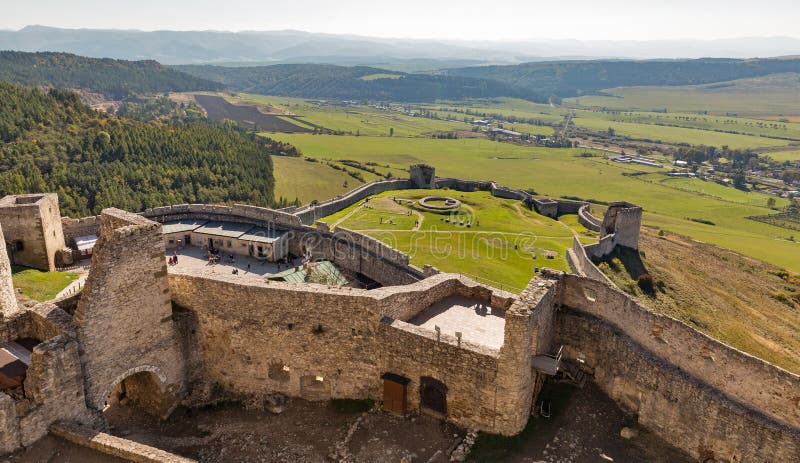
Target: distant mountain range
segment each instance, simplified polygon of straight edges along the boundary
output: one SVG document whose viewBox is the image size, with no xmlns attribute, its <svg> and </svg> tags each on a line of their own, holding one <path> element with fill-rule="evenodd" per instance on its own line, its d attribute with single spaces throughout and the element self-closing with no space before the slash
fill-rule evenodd
<svg viewBox="0 0 800 463">
<path fill-rule="evenodd" d="M 631 58 L 635 59 L 721 57 L 739 58 L 784 56 L 800 54 L 800 39 L 780 37 L 770 38 L 747 38 L 711 40 L 611 41 L 548 40 L 504 42 L 398 39 L 312 33 L 299 31 L 229 32 L 205 31 L 160 31 L 65 29 L 37 26 L 29 26 L 17 31 L 0 31 L 0 49 L 27 51 L 60 51 L 91 57 L 104 57 L 132 60 L 152 59 L 167 64 L 232 64 L 321 63 L 347 65 L 364 65 L 397 70 L 420 71 L 487 64 L 515 64 L 534 61 L 599 58 Z"/>
</svg>

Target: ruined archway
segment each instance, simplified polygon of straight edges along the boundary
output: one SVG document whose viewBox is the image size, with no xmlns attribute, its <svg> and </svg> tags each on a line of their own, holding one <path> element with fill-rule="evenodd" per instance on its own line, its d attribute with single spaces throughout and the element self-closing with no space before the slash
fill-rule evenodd
<svg viewBox="0 0 800 463">
<path fill-rule="evenodd" d="M 440 415 L 446 415 L 447 411 L 447 387 L 443 382 L 431 377 L 422 377 L 420 381 L 420 402 L 421 408 L 426 409 Z"/>
<path fill-rule="evenodd" d="M 113 383 L 96 402 L 103 404 L 102 408 L 104 412 L 111 407 L 121 404 L 127 406 L 156 417 L 164 417 L 168 416 L 175 404 L 177 399 L 166 389 L 166 376 L 155 366 L 141 366 L 129 370 L 116 378 Z"/>
</svg>

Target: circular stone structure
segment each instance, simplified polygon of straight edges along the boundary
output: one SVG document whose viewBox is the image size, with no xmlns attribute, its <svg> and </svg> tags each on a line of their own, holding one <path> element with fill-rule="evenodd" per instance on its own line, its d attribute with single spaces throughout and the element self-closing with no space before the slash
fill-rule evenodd
<svg viewBox="0 0 800 463">
<path fill-rule="evenodd" d="M 423 207 L 434 210 L 443 211 L 456 210 L 461 207 L 461 202 L 458 200 L 450 197 L 438 196 L 429 196 L 419 200 L 418 204 Z"/>
</svg>

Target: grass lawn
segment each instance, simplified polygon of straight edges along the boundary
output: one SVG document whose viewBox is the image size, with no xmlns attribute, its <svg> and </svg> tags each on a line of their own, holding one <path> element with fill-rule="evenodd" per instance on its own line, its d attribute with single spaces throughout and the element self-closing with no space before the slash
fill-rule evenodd
<svg viewBox="0 0 800 463">
<path fill-rule="evenodd" d="M 789 241 L 792 231 L 750 220 L 745 217 L 775 213 L 766 207 L 768 196 L 757 192 L 744 192 L 695 179 L 675 182 L 657 174 L 664 169 L 614 163 L 602 157 L 582 158 L 583 149 L 552 149 L 520 146 L 481 139 L 442 140 L 411 138 L 324 136 L 305 134 L 275 134 L 275 138 L 295 144 L 307 155 L 320 158 L 372 161 L 405 170 L 413 163 L 427 163 L 436 167 L 438 176 L 480 180 L 494 180 L 503 185 L 516 188 L 534 188 L 540 195 L 553 197 L 570 196 L 607 201 L 627 200 L 643 206 L 645 223 L 730 249 L 800 273 L 800 242 Z M 714 226 L 693 222 L 687 218 L 699 218 L 715 222 Z M 622 175 L 644 171 L 644 176 Z M 778 200 L 778 207 L 786 204 L 785 200 Z"/>
<path fill-rule="evenodd" d="M 73 272 L 46 272 L 30 268 L 17 266 L 13 266 L 12 273 L 13 284 L 15 288 L 19 288 L 25 296 L 38 301 L 45 301 L 53 299 L 56 295 L 73 281 L 78 278 L 78 274 Z"/>
<path fill-rule="evenodd" d="M 415 206 L 411 203 L 432 193 L 428 190 L 405 190 L 385 192 L 375 196 L 364 206 L 357 204 L 323 219 L 327 224 L 364 232 L 410 255 L 412 263 L 419 266 L 430 264 L 444 271 L 474 276 L 481 280 L 514 292 L 520 292 L 532 277 L 536 266 L 568 271 L 565 253 L 572 242 L 573 234 L 569 226 L 526 209 L 519 201 L 495 198 L 488 192 L 462 192 L 442 190 L 439 194 L 459 199 L 463 204 L 459 211 L 447 213 L 432 212 Z M 546 258 L 547 250 L 556 254 L 552 259 Z M 415 231 L 415 224 L 422 216 L 422 222 Z"/>
</svg>

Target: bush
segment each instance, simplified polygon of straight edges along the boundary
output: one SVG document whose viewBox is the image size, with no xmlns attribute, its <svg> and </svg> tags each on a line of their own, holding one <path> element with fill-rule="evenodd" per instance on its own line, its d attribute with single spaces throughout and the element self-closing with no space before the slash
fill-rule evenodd
<svg viewBox="0 0 800 463">
<path fill-rule="evenodd" d="M 655 289 L 655 284 L 653 278 L 647 273 L 640 275 L 637 279 L 637 285 L 644 293 L 652 295 Z"/>
</svg>

